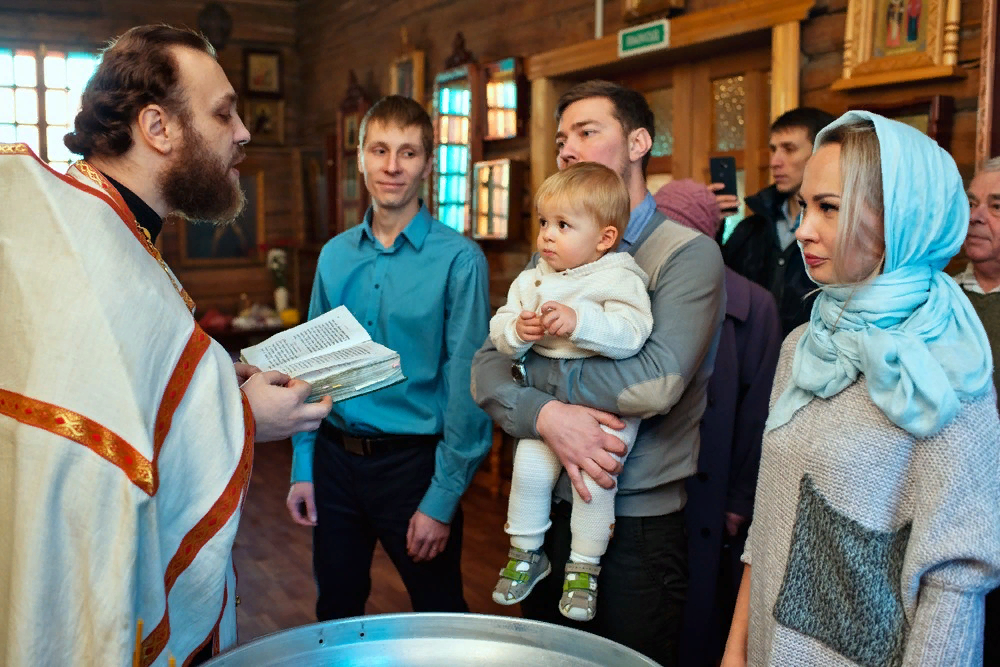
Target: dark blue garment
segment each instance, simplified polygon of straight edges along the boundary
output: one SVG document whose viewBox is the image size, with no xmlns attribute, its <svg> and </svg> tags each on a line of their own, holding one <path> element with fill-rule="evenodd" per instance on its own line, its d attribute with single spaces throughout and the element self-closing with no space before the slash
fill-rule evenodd
<svg viewBox="0 0 1000 667">
<path fill-rule="evenodd" d="M 774 375 L 782 341 L 781 324 L 774 299 L 769 291 L 726 268 L 726 313 L 713 374 L 708 385 L 707 404 L 701 423 L 698 473 L 687 481 L 688 500 L 684 511 L 688 533 L 689 579 L 680 664 L 684 667 L 716 665 L 721 658 L 743 567 L 739 560 L 752 514 L 763 432 Z M 738 535 L 731 539 L 725 532 L 725 511 L 739 514 L 747 519 Z"/>
<path fill-rule="evenodd" d="M 423 206 L 388 249 L 372 233 L 370 208 L 363 223 L 331 239 L 320 253 L 309 309 L 310 320 L 343 304 L 377 342 L 399 352 L 406 382 L 336 404 L 327 419 L 337 429 L 352 435 L 416 435 L 445 434 L 437 448 L 435 474 L 419 508 L 422 513 L 443 522 L 449 522 L 461 497 L 493 442 L 490 418 L 475 404 L 470 393 L 470 368 L 473 355 L 489 334 L 488 264 L 477 244 L 433 219 Z M 316 433 L 294 435 L 292 482 L 313 480 L 313 451 Z"/>
</svg>

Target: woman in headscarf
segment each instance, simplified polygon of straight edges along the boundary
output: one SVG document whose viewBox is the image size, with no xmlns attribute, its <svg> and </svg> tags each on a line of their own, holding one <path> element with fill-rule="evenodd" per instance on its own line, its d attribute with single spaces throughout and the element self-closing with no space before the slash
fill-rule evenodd
<svg viewBox="0 0 1000 667">
<path fill-rule="evenodd" d="M 953 158 L 918 130 L 870 113 L 852 110 L 818 134 L 799 195 L 804 217 L 796 235 L 812 278 L 821 288 L 809 323 L 792 332 L 782 346 L 763 443 L 753 522 L 743 559 L 746 565 L 723 665 L 981 665 L 984 594 L 1000 581 L 1000 430 L 991 375 L 991 354 L 985 333 L 968 300 L 942 270 L 963 243 L 970 210 Z"/>
</svg>

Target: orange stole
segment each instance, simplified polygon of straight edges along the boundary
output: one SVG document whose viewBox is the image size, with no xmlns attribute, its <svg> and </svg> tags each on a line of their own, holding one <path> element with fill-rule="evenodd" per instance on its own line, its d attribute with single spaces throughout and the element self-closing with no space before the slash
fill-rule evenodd
<svg viewBox="0 0 1000 667">
<path fill-rule="evenodd" d="M 252 464 L 255 424 L 247 397 L 241 392 L 244 413 L 245 439 L 241 460 L 223 492 L 207 513 L 185 536 L 167 566 L 164 578 L 165 597 L 167 598 L 178 577 L 194 560 L 201 549 L 222 527 L 232 516 L 242 503 L 249 481 Z M 151 665 L 165 648 L 170 637 L 169 604 L 167 599 L 163 616 L 158 624 L 142 643 L 140 664 L 144 667 Z"/>
<path fill-rule="evenodd" d="M 24 424 L 45 430 L 82 445 L 121 470 L 132 483 L 150 496 L 154 494 L 157 483 L 154 465 L 113 431 L 76 412 L 0 388 L 0 412 Z"/>
</svg>

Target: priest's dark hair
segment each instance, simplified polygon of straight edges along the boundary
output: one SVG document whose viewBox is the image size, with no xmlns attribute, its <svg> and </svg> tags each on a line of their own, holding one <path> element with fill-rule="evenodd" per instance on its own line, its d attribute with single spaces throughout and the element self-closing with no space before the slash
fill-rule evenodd
<svg viewBox="0 0 1000 667">
<path fill-rule="evenodd" d="M 151 104 L 156 104 L 184 119 L 190 118 L 187 101 L 179 83 L 179 66 L 171 50 L 175 47 L 184 47 L 204 52 L 215 58 L 215 50 L 204 36 L 191 30 L 162 25 L 135 26 L 111 42 L 104 51 L 101 63 L 82 94 L 81 109 L 75 118 L 74 131 L 65 135 L 64 144 L 73 152 L 88 158 L 93 156 L 117 157 L 127 152 L 132 146 L 131 126 L 143 108 Z"/>
<path fill-rule="evenodd" d="M 393 126 L 403 129 L 411 127 L 418 127 L 421 132 L 421 141 L 425 156 L 428 160 L 433 155 L 434 128 L 427 111 L 417 102 L 410 98 L 399 95 L 389 95 L 376 102 L 367 112 L 361 121 L 358 133 L 358 147 L 364 148 L 367 129 L 372 122 Z"/>
</svg>

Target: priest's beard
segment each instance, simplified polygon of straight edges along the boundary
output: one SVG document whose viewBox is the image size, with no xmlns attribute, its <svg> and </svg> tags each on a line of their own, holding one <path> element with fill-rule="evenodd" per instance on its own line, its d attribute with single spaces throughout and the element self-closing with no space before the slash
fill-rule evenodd
<svg viewBox="0 0 1000 667">
<path fill-rule="evenodd" d="M 161 175 L 161 191 L 169 210 L 191 220 L 211 222 L 218 225 L 231 224 L 242 211 L 246 203 L 245 195 L 239 184 L 231 179 L 230 171 L 245 155 L 241 147 L 227 162 L 210 150 L 200 134 L 187 122 L 184 128 L 184 142 L 177 157 Z"/>
</svg>

